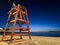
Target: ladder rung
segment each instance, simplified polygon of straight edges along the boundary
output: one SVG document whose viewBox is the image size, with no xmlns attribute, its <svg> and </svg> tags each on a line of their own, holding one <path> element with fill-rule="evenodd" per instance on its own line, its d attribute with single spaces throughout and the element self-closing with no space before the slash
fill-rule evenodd
<svg viewBox="0 0 60 45">
<path fill-rule="evenodd" d="M 22 30 L 22 31 L 26 31 L 30 29 L 28 28 L 17 27 L 15 30 L 23 29 Z M 14 28 L 8 28 L 5 30 L 12 30 Z"/>
<path fill-rule="evenodd" d="M 21 12 L 24 14 L 26 14 L 26 12 L 24 11 Z"/>
<path fill-rule="evenodd" d="M 15 34 L 13 34 L 18 36 L 19 35 L 27 35 L 29 33 L 27 32 L 23 32 L 25 33 Z"/>
</svg>

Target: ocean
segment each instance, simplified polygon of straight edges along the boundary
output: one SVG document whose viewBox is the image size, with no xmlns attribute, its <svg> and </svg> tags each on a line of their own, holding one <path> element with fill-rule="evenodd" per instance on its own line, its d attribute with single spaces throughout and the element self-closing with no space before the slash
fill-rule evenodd
<svg viewBox="0 0 60 45">
<path fill-rule="evenodd" d="M 48 32 L 32 32 L 30 33 L 32 37 L 33 36 L 43 36 L 54 37 L 60 37 L 60 30 L 59 32 L 57 31 L 58 32 L 50 31 Z M 0 32 L 0 35 L 3 35 L 3 32 Z M 18 32 L 14 32 L 17 34 L 18 34 Z"/>
<path fill-rule="evenodd" d="M 54 37 L 60 37 L 60 32 L 31 32 L 31 36 L 43 36 Z"/>
</svg>

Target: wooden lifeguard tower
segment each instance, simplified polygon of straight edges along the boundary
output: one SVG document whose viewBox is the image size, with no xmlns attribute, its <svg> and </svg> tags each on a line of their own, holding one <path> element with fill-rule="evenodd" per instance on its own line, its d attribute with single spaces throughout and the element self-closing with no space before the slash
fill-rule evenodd
<svg viewBox="0 0 60 45">
<path fill-rule="evenodd" d="M 11 9 L 8 13 L 9 14 L 8 19 L 6 25 L 6 29 L 5 27 L 3 38 L 2 36 L 2 40 L 3 42 L 6 35 L 6 31 L 11 30 L 12 30 L 11 35 L 10 33 L 11 37 L 10 40 L 12 43 L 13 36 L 15 35 L 19 35 L 21 40 L 23 35 L 24 34 L 28 34 L 29 38 L 30 39 L 31 39 L 30 32 L 29 23 L 27 11 L 26 7 L 23 6 L 19 4 L 15 5 L 15 3 L 13 3 L 13 7 Z M 18 31 L 21 33 L 17 34 L 13 31 L 18 30 L 20 30 Z M 9 28 L 9 26 L 12 22 L 13 26 L 12 28 Z M 23 28 L 22 25 L 25 24 L 26 26 L 26 28 Z M 18 25 L 19 26 L 16 25 L 17 23 Z"/>
</svg>

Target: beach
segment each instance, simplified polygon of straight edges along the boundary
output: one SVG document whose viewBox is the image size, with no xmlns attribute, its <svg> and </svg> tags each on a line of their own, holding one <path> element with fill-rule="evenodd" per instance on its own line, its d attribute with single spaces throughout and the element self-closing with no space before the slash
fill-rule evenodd
<svg viewBox="0 0 60 45">
<path fill-rule="evenodd" d="M 13 39 L 15 39 L 15 40 L 12 41 L 15 43 L 11 43 L 8 41 L 4 41 L 6 42 L 0 41 L 0 42 L 0 45 L 60 45 L 60 37 L 50 37 L 38 36 L 31 36 L 31 40 L 29 40 L 28 36 L 23 36 L 23 40 L 25 41 L 19 41 L 21 42 L 17 41 L 16 39 L 21 40 L 17 38 L 20 38 L 19 36 L 14 36 Z M 6 36 L 4 40 L 9 40 L 10 38 L 10 36 Z M 1 40 L 2 39 L 2 35 L 0 35 L 0 40 Z"/>
</svg>

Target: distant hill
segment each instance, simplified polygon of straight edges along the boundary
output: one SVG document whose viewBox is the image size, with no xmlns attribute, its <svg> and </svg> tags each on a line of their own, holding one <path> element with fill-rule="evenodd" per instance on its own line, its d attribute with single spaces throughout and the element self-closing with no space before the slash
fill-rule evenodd
<svg viewBox="0 0 60 45">
<path fill-rule="evenodd" d="M 0 32 L 4 32 L 4 29 L 2 28 L 0 28 Z"/>
<path fill-rule="evenodd" d="M 33 32 L 60 32 L 60 30 L 53 30 L 51 31 L 30 31 Z"/>
</svg>

